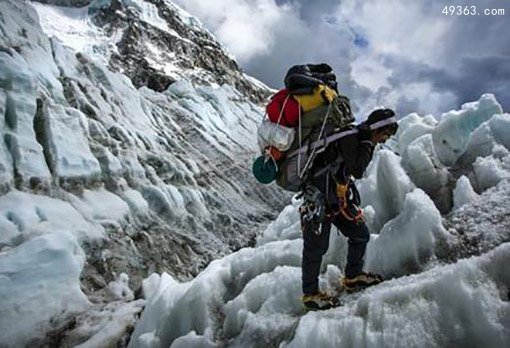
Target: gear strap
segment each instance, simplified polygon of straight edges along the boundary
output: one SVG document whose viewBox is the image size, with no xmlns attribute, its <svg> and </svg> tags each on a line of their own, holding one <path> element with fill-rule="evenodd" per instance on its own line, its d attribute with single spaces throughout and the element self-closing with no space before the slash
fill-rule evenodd
<svg viewBox="0 0 510 348">
<path fill-rule="evenodd" d="M 349 221 L 351 221 L 357 224 L 364 220 L 363 210 L 358 206 L 360 200 L 359 193 L 355 187 L 351 179 L 349 179 L 347 183 L 343 183 L 337 182 L 335 178 L 333 177 L 335 179 L 336 185 L 335 191 L 337 198 L 339 206 L 338 210 L 326 215 L 331 218 L 340 215 Z M 354 212 L 350 209 L 350 208 L 354 208 Z M 352 195 L 352 198 L 349 197 Z"/>
</svg>

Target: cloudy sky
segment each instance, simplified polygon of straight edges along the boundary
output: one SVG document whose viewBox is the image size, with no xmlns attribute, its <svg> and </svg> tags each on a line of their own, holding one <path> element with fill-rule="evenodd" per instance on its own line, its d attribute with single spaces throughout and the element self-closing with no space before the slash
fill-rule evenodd
<svg viewBox="0 0 510 348">
<path fill-rule="evenodd" d="M 441 0 L 363 0 L 175 0 L 184 8 L 203 22 L 235 57 L 244 70 L 274 88 L 281 88 L 286 70 L 293 64 L 313 62 L 326 62 L 334 67 L 342 90 L 358 106 L 358 117 L 363 118 L 370 109 L 380 106 L 393 107 L 400 114 L 416 111 L 422 114 L 432 113 L 436 115 L 470 101 L 475 101 L 485 92 L 494 93 L 506 110 L 510 110 L 510 11 L 510 2 L 506 0 L 459 0 L 448 2 Z M 475 15 L 446 15 L 441 12 L 447 4 L 467 6 L 466 11 Z M 505 9 L 505 15 L 488 16 L 483 13 L 487 9 Z"/>
</svg>

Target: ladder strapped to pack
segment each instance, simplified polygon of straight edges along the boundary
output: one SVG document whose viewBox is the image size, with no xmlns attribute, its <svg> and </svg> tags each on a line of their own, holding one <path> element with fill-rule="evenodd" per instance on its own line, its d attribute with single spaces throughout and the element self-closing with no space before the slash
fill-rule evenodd
<svg viewBox="0 0 510 348">
<path fill-rule="evenodd" d="M 314 150 L 318 153 L 322 152 L 329 144 L 346 136 L 358 133 L 358 129 L 356 128 L 354 129 L 350 129 L 346 131 L 335 133 L 327 137 L 315 141 L 310 144 L 305 145 L 287 155 L 287 159 L 293 157 L 299 154 L 306 153 L 311 149 Z M 395 117 L 388 118 L 370 125 L 370 129 L 373 130 L 398 122 Z"/>
</svg>

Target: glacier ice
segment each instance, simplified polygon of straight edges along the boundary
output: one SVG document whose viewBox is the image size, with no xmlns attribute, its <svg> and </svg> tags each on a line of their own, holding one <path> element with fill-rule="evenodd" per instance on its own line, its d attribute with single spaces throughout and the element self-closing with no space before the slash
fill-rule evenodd
<svg viewBox="0 0 510 348">
<path fill-rule="evenodd" d="M 391 276 L 398 276 L 416 272 L 422 269 L 429 259 L 435 254 L 439 243 L 448 241 L 448 235 L 442 225 L 441 215 L 429 197 L 420 188 L 406 194 L 402 209 L 397 217 L 384 225 L 378 236 L 370 241 L 367 248 L 366 269 L 381 274 L 386 277 Z"/>
<path fill-rule="evenodd" d="M 479 198 L 477 193 L 473 189 L 472 185 L 467 177 L 463 175 L 457 180 L 455 188 L 453 194 L 454 206 L 454 210 L 460 209 L 462 206 L 473 202 L 474 201 Z"/>
<path fill-rule="evenodd" d="M 186 262 L 195 268 L 209 256 L 246 245 L 273 206 L 262 202 L 280 198 L 273 187 L 254 186 L 246 175 L 249 157 L 256 151 L 256 127 L 262 117 L 261 110 L 233 86 L 221 85 L 202 68 L 183 70 L 173 63 L 179 56 L 151 42 L 145 51 L 148 64 L 178 80 L 160 94 L 146 87 L 136 88 L 127 76 L 105 67 L 123 35 L 123 28 L 114 28 L 109 38 L 91 22 L 86 9 L 61 9 L 36 3 L 37 12 L 24 1 L 0 1 L 3 16 L 0 26 L 0 113 L 0 151 L 0 287 L 2 313 L 0 342 L 38 343 L 32 335 L 43 337 L 50 330 L 60 330 L 67 317 L 77 323 L 64 342 L 70 345 L 95 346 L 114 345 L 134 324 L 134 316 L 142 310 L 145 300 L 127 302 L 133 295 L 124 276 L 105 287 L 118 295 L 113 303 L 91 306 L 83 292 L 91 283 L 80 283 L 94 265 L 84 269 L 84 249 L 98 247 L 102 243 L 133 245 L 123 256 L 114 250 L 98 251 L 94 261 L 107 268 L 108 260 L 130 256 L 137 261 L 145 242 L 158 263 L 158 271 Z M 480 100 L 444 114 L 441 119 L 413 114 L 401 120 L 397 135 L 384 150 L 379 149 L 360 186 L 367 222 L 373 233 L 366 259 L 368 268 L 398 278 L 359 294 L 345 296 L 345 306 L 325 313 L 303 313 L 300 301 L 301 233 L 296 198 L 258 238 L 256 248 L 245 249 L 213 262 L 196 279 L 178 280 L 166 273 L 152 275 L 142 283 L 147 306 L 134 332 L 131 345 L 144 347 L 179 346 L 315 345 L 408 346 L 483 345 L 508 346 L 508 251 L 508 243 L 507 203 L 510 166 L 510 120 L 492 95 L 483 95 Z M 167 33 L 186 49 L 195 44 L 161 22 L 168 12 L 155 13 L 154 1 L 124 0 L 143 23 L 135 22 L 168 39 Z M 320 283 L 324 289 L 337 285 L 345 262 L 346 238 L 331 232 L 330 249 L 325 256 Z M 176 21 L 191 24 L 190 31 L 203 27 L 194 18 L 170 4 L 177 13 Z M 451 215 L 441 217 L 430 198 L 437 204 L 444 199 L 446 211 L 454 201 Z M 141 260 L 131 271 L 147 272 Z M 179 247 L 192 256 L 183 262 Z M 454 263 L 458 257 L 480 256 Z M 193 254 L 197 245 L 202 246 L 201 255 Z M 158 251 L 171 250 L 162 258 Z M 206 87 L 195 80 L 210 82 Z"/>
<path fill-rule="evenodd" d="M 358 182 L 367 221 L 373 233 L 367 251 L 365 268 L 394 278 L 358 294 L 344 296 L 344 306 L 329 311 L 305 313 L 300 308 L 300 270 L 298 265 L 284 260 L 272 263 L 281 253 L 265 254 L 269 250 L 292 242 L 298 259 L 301 246 L 298 207 L 302 201 L 294 198 L 258 239 L 256 249 L 243 249 L 210 266 L 194 280 L 180 283 L 172 279 L 158 296 L 150 295 L 152 302 L 169 304 L 163 310 L 150 304 L 136 331 L 130 344 L 134 347 L 151 347 L 169 344 L 173 347 L 198 346 L 211 347 L 222 345 L 232 346 L 277 345 L 282 347 L 325 346 L 410 346 L 479 345 L 500 346 L 509 344 L 510 333 L 506 324 L 510 319 L 508 300 L 509 273 L 504 266 L 510 256 L 509 234 L 501 231 L 479 231 L 476 227 L 476 212 L 493 225 L 504 213 L 504 207 L 487 206 L 485 210 L 476 207 L 488 201 L 489 196 L 476 193 L 467 177 L 475 177 L 479 190 L 496 189 L 490 196 L 503 200 L 508 186 L 508 154 L 506 133 L 492 131 L 493 124 L 498 124 L 498 129 L 506 129 L 507 115 L 499 113 L 492 96 L 483 96 L 479 102 L 463 106 L 465 111 L 449 113 L 438 132 L 459 146 L 458 154 L 436 144 L 434 138 L 437 122 L 432 117 L 408 116 L 394 147 L 400 152 L 400 156 L 387 149 L 378 149 L 364 177 Z M 330 249 L 324 257 L 320 284 L 322 288 L 335 288 L 342 273 L 346 251 L 346 239 L 333 232 L 330 238 Z M 445 219 L 425 190 L 452 201 L 454 208 L 448 230 L 443 226 Z M 456 261 L 450 258 L 478 237 L 484 245 L 477 254 L 482 256 Z M 449 165 L 470 157 L 474 158 L 471 166 L 462 168 L 468 175 L 457 178 Z M 261 251 L 274 267 L 262 270 L 257 250 Z M 464 225 L 457 217 L 469 216 L 469 230 L 460 235 L 457 228 Z M 235 291 L 227 284 L 237 272 L 245 281 L 236 282 Z M 468 129 L 462 138 L 456 138 L 455 129 L 460 123 Z M 231 268 L 238 257 L 252 270 Z M 153 289 L 159 276 L 154 275 L 149 278 Z M 445 259 L 455 262 L 445 266 Z M 450 115 L 455 121 L 445 121 Z M 488 151 L 480 145 L 486 143 Z"/>
<path fill-rule="evenodd" d="M 0 296 L 2 300 L 0 304 L 0 328 L 0 342 L 21 346 L 35 344 L 33 339 L 44 336 L 49 327 L 56 318 L 69 317 L 86 309 L 90 304 L 86 297 L 81 290 L 79 277 L 85 260 L 85 256 L 76 239 L 69 234 L 56 232 L 43 235 L 30 240 L 16 248 L 0 253 Z M 56 320 L 53 329 L 58 329 L 60 322 Z"/>
<path fill-rule="evenodd" d="M 67 202 L 48 197 L 16 191 L 12 191 L 0 197 L 0 226 L 4 227 L 0 236 L 0 247 L 5 246 L 14 247 L 37 236 L 52 233 L 68 233 L 73 234 L 79 241 L 91 241 L 105 237 L 103 226 L 102 227 L 91 219 L 86 219 L 77 209 Z"/>
<path fill-rule="evenodd" d="M 377 233 L 385 224 L 399 214 L 403 207 L 405 198 L 407 193 L 414 189 L 414 185 L 400 164 L 401 158 L 389 150 L 382 149 L 376 153 L 364 176 L 357 185 L 361 196 L 361 206 L 371 206 L 375 213 L 371 220 L 370 228 L 373 233 Z"/>
<path fill-rule="evenodd" d="M 422 136 L 426 134 L 431 134 L 438 122 L 432 115 L 428 115 L 423 117 L 415 113 L 413 113 L 406 116 L 399 120 L 399 127 L 395 136 L 398 145 L 399 153 L 403 154 L 407 148 L 413 141 Z"/>
<path fill-rule="evenodd" d="M 506 299 L 510 274 L 504 265 L 510 256 L 510 244 L 506 243 L 480 257 L 463 260 L 450 265 L 432 267 L 420 274 L 389 280 L 376 287 L 367 289 L 363 293 L 344 296 L 345 305 L 332 310 L 305 313 L 300 306 L 300 268 L 288 259 L 274 259 L 282 256 L 281 247 L 292 244 L 297 254 L 302 246 L 296 240 L 270 242 L 255 249 L 244 249 L 212 264 L 193 281 L 180 283 L 166 275 L 153 275 L 146 280 L 149 303 L 130 341 L 130 347 L 150 347 L 167 346 L 184 347 L 196 344 L 200 346 L 245 346 L 272 345 L 296 347 L 311 346 L 425 346 L 440 347 L 451 341 L 456 345 L 470 344 L 497 346 L 508 344 L 509 332 L 505 324 L 510 317 L 510 308 Z M 388 256 L 383 261 L 383 267 L 400 269 L 412 254 L 418 255 L 432 246 L 432 239 L 444 237 L 445 232 L 441 225 L 441 217 L 432 203 L 421 190 L 417 189 L 407 195 L 404 213 L 392 221 L 395 227 L 404 227 L 397 238 L 407 241 L 392 248 L 388 237 L 392 232 L 390 226 L 375 239 L 385 246 Z M 321 279 L 321 284 L 334 285 L 341 273 L 335 266 L 329 266 Z M 271 263 L 271 267 L 260 267 L 262 261 Z M 369 248 L 369 259 L 378 253 Z M 288 213 L 279 217 L 285 221 Z M 399 257 L 402 263 L 395 262 Z"/>
<path fill-rule="evenodd" d="M 470 135 L 479 125 L 488 120 L 494 115 L 503 113 L 500 105 L 492 94 L 485 94 L 480 97 L 479 101 L 463 104 L 460 111 L 451 111 L 442 115 L 441 120 L 432 133 L 434 144 L 439 160 L 447 166 L 452 166 L 461 154 L 465 151 Z"/>
<path fill-rule="evenodd" d="M 46 164 L 42 146 L 37 140 L 33 125 L 37 107 L 36 100 L 37 81 L 24 60 L 16 51 L 4 52 L 0 53 L 0 84 L 6 88 L 3 88 L 5 95 L 3 103 L 5 122 L 3 130 L 3 138 L 12 158 L 18 174 L 24 182 L 28 183 L 31 177 L 37 177 L 44 181 L 49 181 L 51 175 Z"/>
<path fill-rule="evenodd" d="M 125 273 L 121 273 L 115 280 L 110 282 L 107 286 L 106 289 L 112 297 L 116 300 L 120 300 L 129 301 L 133 300 L 135 296 L 133 292 L 130 288 L 128 283 L 129 281 L 129 276 Z"/>
<path fill-rule="evenodd" d="M 370 347 L 391 346 L 406 347 L 410 346 L 427 347 L 439 347 L 447 345 L 460 346 L 486 346 L 497 347 L 509 345 L 510 332 L 507 324 L 510 314 L 507 291 L 510 278 L 510 273 L 505 265 L 510 255 L 510 244 L 506 243 L 483 257 L 462 260 L 455 264 L 436 268 L 421 274 L 397 279 L 367 290 L 357 299 L 332 311 L 312 313 L 302 317 L 291 341 L 282 345 L 292 347 L 315 346 L 361 346 Z"/>
</svg>

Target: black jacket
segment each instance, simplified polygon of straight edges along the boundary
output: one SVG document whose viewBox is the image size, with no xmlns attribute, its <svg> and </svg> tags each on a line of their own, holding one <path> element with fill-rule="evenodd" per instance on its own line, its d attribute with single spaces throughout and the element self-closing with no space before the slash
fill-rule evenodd
<svg viewBox="0 0 510 348">
<path fill-rule="evenodd" d="M 330 144 L 324 153 L 318 155 L 314 163 L 312 172 L 316 172 L 332 163 L 338 162 L 341 157 L 340 167 L 336 174 L 338 180 L 343 180 L 351 176 L 357 179 L 361 178 L 373 156 L 374 144 L 368 140 L 363 140 L 359 138 L 358 134 L 352 134 L 338 140 L 332 144 Z"/>
<path fill-rule="evenodd" d="M 346 183 L 349 177 L 352 176 L 357 179 L 361 178 L 373 157 L 374 145 L 371 141 L 360 139 L 359 134 L 353 134 L 340 139 L 328 146 L 324 153 L 319 154 L 315 160 L 308 180 L 315 186 L 325 195 L 327 204 L 331 205 L 336 203 L 335 182 Z"/>
</svg>

